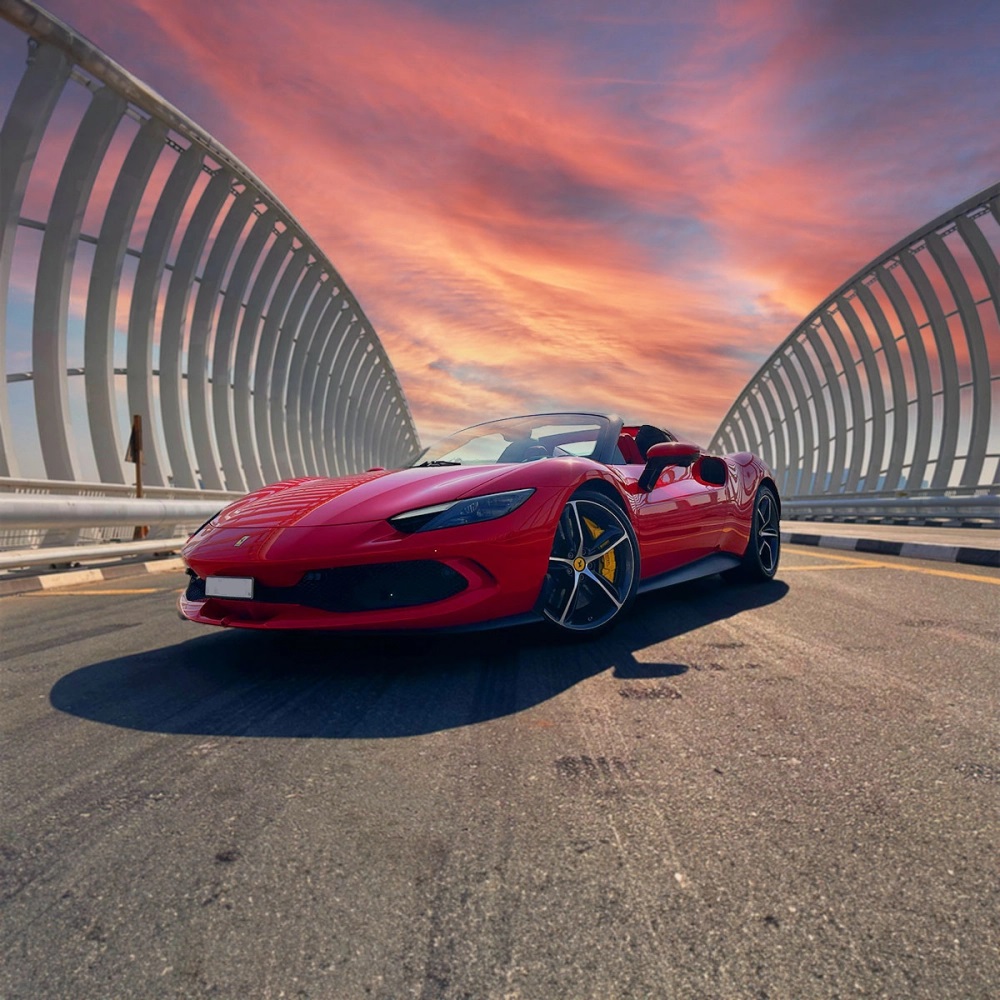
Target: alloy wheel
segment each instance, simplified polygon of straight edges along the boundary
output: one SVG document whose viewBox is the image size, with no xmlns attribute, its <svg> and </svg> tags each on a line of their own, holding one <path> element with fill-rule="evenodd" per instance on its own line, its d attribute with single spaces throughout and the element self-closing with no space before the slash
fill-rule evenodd
<svg viewBox="0 0 1000 1000">
<path fill-rule="evenodd" d="M 577 497 L 567 503 L 558 525 L 542 594 L 542 611 L 546 618 L 561 629 L 573 632 L 592 632 L 609 627 L 633 598 L 638 580 L 638 553 L 634 534 L 624 515 L 611 502 L 596 496 Z"/>
<path fill-rule="evenodd" d="M 772 577 L 777 570 L 780 548 L 780 524 L 777 505 L 771 491 L 763 488 L 758 495 L 755 513 L 755 522 L 757 554 L 761 569 L 766 577 Z"/>
</svg>

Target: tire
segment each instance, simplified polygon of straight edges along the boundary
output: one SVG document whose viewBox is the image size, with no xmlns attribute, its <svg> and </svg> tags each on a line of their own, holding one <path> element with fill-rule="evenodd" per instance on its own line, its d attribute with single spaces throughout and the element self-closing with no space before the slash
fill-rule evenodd
<svg viewBox="0 0 1000 1000">
<path fill-rule="evenodd" d="M 771 486 L 763 484 L 758 489 L 754 502 L 750 537 L 740 565 L 724 575 L 733 582 L 765 582 L 773 580 L 777 571 L 780 555 L 780 521 L 777 495 Z"/>
<path fill-rule="evenodd" d="M 582 490 L 567 502 L 559 520 L 538 607 L 550 626 L 565 636 L 588 637 L 598 635 L 612 628 L 631 605 L 638 587 L 640 562 L 636 536 L 626 515 L 615 503 L 596 491 Z"/>
</svg>

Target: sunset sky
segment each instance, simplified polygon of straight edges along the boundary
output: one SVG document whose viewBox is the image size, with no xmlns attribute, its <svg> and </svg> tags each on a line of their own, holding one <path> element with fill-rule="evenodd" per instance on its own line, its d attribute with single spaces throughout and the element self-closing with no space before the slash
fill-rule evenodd
<svg viewBox="0 0 1000 1000">
<path fill-rule="evenodd" d="M 337 267 L 369 316 L 394 363 L 424 442 L 475 420 L 533 410 L 595 408 L 663 424 L 704 443 L 747 380 L 802 317 L 859 268 L 922 224 L 1000 178 L 1000 3 L 963 0 L 739 0 L 732 2 L 588 2 L 584 0 L 353 0 L 239 0 L 50 0 L 44 4 L 216 137 L 273 190 Z"/>
</svg>

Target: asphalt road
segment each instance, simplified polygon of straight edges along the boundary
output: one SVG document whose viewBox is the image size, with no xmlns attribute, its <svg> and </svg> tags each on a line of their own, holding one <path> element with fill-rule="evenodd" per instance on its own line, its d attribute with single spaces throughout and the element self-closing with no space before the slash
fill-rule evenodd
<svg viewBox="0 0 1000 1000">
<path fill-rule="evenodd" d="M 713 580 L 644 597 L 626 624 L 604 640 L 566 647 L 531 631 L 393 642 L 214 631 L 175 619 L 173 580 L 118 581 L 2 599 L 2 895 L 0 995 L 5 1000 L 192 997 L 233 998 L 809 998 L 814 997 L 995 998 L 1000 991 L 1000 572 L 788 546 L 776 584 L 740 589 Z"/>
</svg>

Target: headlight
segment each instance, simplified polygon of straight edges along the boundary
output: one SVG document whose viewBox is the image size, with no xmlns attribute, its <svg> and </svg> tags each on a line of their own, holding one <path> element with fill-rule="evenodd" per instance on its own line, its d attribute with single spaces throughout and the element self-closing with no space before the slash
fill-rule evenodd
<svg viewBox="0 0 1000 1000">
<path fill-rule="evenodd" d="M 222 510 L 220 510 L 202 524 L 193 532 L 189 536 L 189 540 L 202 532 L 205 528 L 214 523 L 222 512 Z"/>
<path fill-rule="evenodd" d="M 388 520 L 397 530 L 407 533 L 453 527 L 494 520 L 509 514 L 519 507 L 535 492 L 532 488 L 476 497 L 420 508 L 402 513 Z"/>
</svg>

